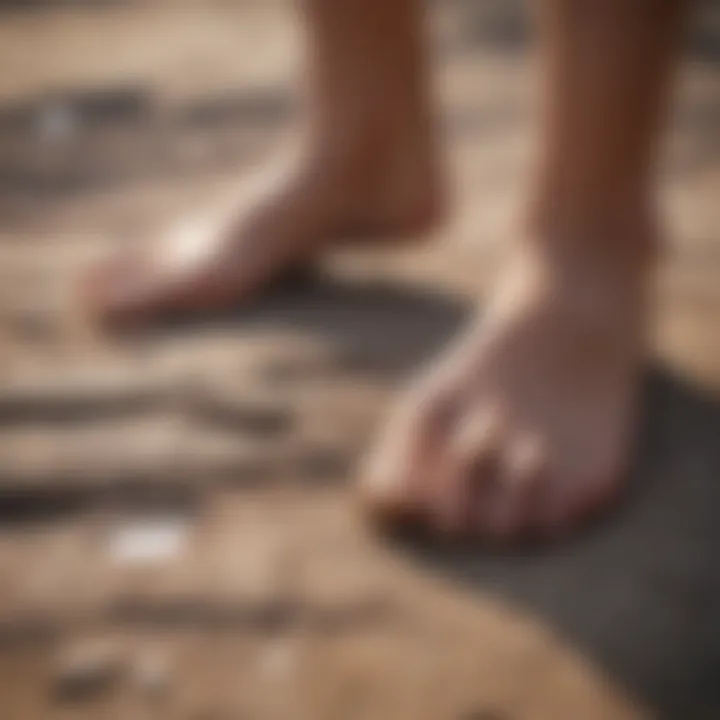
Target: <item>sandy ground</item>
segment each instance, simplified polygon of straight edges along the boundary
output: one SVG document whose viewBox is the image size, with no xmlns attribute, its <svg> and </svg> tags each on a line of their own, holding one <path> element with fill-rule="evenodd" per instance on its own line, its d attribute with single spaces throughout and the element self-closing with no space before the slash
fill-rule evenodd
<svg viewBox="0 0 720 720">
<path fill-rule="evenodd" d="M 720 493 L 720 332 L 720 67 L 709 5 L 685 52 L 663 181 L 669 227 L 668 252 L 660 276 L 656 366 L 651 372 L 646 426 L 627 503 L 609 519 L 564 547 L 500 558 L 476 549 L 438 549 L 409 539 L 380 539 L 360 523 L 348 499 L 354 466 L 401 383 L 440 348 L 480 301 L 498 265 L 502 241 L 522 191 L 530 124 L 529 59 L 512 5 L 456 2 L 433 8 L 436 84 L 458 209 L 434 243 L 400 251 L 346 250 L 252 308 L 123 340 L 98 337 L 77 318 L 67 294 L 74 272 L 108 244 L 155 233 L 164 220 L 203 202 L 264 159 L 295 130 L 299 32 L 284 2 L 48 4 L 36 10 L 0 3 L 0 588 L 0 717 L 4 720 L 87 718 L 347 720 L 569 720 L 720 717 L 720 575 L 718 568 Z"/>
</svg>

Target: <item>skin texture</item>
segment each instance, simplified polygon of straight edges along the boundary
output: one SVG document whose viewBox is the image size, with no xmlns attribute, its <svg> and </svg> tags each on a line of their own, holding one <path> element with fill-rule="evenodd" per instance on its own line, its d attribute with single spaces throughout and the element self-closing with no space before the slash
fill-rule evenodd
<svg viewBox="0 0 720 720">
<path fill-rule="evenodd" d="M 484 537 L 500 541 L 562 533 L 605 506 L 624 485 L 636 434 L 647 311 L 647 290 L 658 243 L 653 198 L 654 159 L 682 3 L 678 0 L 539 0 L 535 4 L 540 35 L 542 105 L 538 125 L 538 153 L 527 205 L 508 264 L 484 313 L 414 386 L 393 414 L 363 470 L 360 493 L 370 514 L 393 522 L 409 518 L 442 535 Z M 428 108 L 419 5 L 413 0 L 306 0 L 304 6 L 310 37 L 307 125 L 301 157 L 268 189 L 228 200 L 226 208 L 174 235 L 142 258 L 113 260 L 96 271 L 85 284 L 89 305 L 104 321 L 136 323 L 166 311 L 185 312 L 223 306 L 252 296 L 285 270 L 348 234 L 406 235 L 424 230 L 440 218 L 444 202 Z"/>
<path fill-rule="evenodd" d="M 644 0 L 577 1 L 546 0 L 537 6 L 543 44 L 541 49 L 543 102 L 538 144 L 539 154 L 527 215 L 505 271 L 490 299 L 487 317 L 475 323 L 408 396 L 389 423 L 365 472 L 364 497 L 375 513 L 386 518 L 410 518 L 445 535 L 479 536 L 500 542 L 532 535 L 552 536 L 563 533 L 603 508 L 623 488 L 632 457 L 640 405 L 640 370 L 645 354 L 648 282 L 657 245 L 652 196 L 653 163 L 681 3 Z"/>
<path fill-rule="evenodd" d="M 251 298 L 280 276 L 333 244 L 354 237 L 390 241 L 418 236 L 437 223 L 444 211 L 443 184 L 429 115 L 421 18 L 414 0 L 387 3 L 382 0 L 306 0 L 302 13 L 308 27 L 307 108 L 301 145 L 257 177 L 249 179 L 210 206 L 181 219 L 149 246 L 120 254 L 93 268 L 81 283 L 81 293 L 90 312 L 106 325 L 135 325 L 171 313 L 187 313 L 219 309 Z"/>
<path fill-rule="evenodd" d="M 364 473 L 363 495 L 374 512 L 385 520 L 404 519 L 418 522 L 447 537 L 479 537 L 502 542 L 522 536 L 554 536 L 568 530 L 604 506 L 623 487 L 637 424 L 645 315 L 644 298 L 645 272 L 638 270 L 628 277 L 626 268 L 598 268 L 572 253 L 547 254 L 530 245 L 516 251 L 486 311 L 427 373 L 393 414 Z"/>
</svg>

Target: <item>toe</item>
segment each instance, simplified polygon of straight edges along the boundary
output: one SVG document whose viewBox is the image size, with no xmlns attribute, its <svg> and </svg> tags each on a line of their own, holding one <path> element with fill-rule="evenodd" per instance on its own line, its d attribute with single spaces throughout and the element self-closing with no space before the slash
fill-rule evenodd
<svg viewBox="0 0 720 720">
<path fill-rule="evenodd" d="M 501 435 L 501 426 L 498 414 L 488 410 L 468 416 L 459 426 L 449 442 L 437 475 L 433 479 L 433 516 L 439 531 L 447 535 L 471 535 L 477 532 L 477 512 L 478 499 L 486 496 L 486 489 L 495 479 Z"/>
<path fill-rule="evenodd" d="M 363 471 L 360 486 L 361 500 L 371 516 L 379 520 L 392 523 L 406 519 L 416 519 L 425 514 L 431 489 L 431 478 L 435 477 L 440 448 L 444 445 L 450 421 L 449 415 L 455 403 L 454 397 L 445 391 L 415 394 L 400 407 L 384 431 L 377 447 L 370 455 Z"/>
<path fill-rule="evenodd" d="M 136 246 L 124 249 L 88 273 L 81 285 L 81 294 L 91 313 L 101 321 L 113 324 L 136 323 L 173 310 L 184 312 L 214 303 L 227 284 L 224 274 L 225 268 L 216 257 L 217 249 L 210 241 L 211 235 L 208 229 L 199 223 L 184 223 L 145 246 Z"/>
<path fill-rule="evenodd" d="M 571 531 L 601 512 L 603 508 L 609 505 L 619 490 L 618 473 L 604 472 L 563 474 L 559 473 L 554 476 L 553 482 L 548 484 L 541 502 L 538 523 L 543 532 L 549 536 L 557 537 Z"/>
<path fill-rule="evenodd" d="M 533 515 L 537 496 L 547 478 L 546 469 L 546 458 L 542 444 L 536 436 L 522 436 L 506 444 L 491 493 L 485 500 L 482 517 L 486 534 L 499 541 L 509 541 L 529 533 L 533 526 Z"/>
<path fill-rule="evenodd" d="M 219 283 L 209 281 L 209 273 L 200 266 L 183 276 L 175 267 L 164 262 L 158 253 L 144 252 L 136 249 L 124 251 L 111 258 L 88 274 L 81 286 L 82 297 L 91 314 L 102 323 L 112 326 L 136 325 L 155 318 L 174 309 L 185 312 L 192 309 L 198 301 L 209 302 Z"/>
</svg>

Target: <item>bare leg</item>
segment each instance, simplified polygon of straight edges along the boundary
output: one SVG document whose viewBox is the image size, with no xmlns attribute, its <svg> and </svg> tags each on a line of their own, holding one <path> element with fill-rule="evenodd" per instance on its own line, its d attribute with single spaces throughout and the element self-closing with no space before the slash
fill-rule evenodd
<svg viewBox="0 0 720 720">
<path fill-rule="evenodd" d="M 106 321 L 135 323 L 163 312 L 212 308 L 240 301 L 263 289 L 268 282 L 290 266 L 313 255 L 348 233 L 387 236 L 414 234 L 426 229 L 440 216 L 442 200 L 428 107 L 428 92 L 422 43 L 422 17 L 417 0 L 303 0 L 302 7 L 309 33 L 307 108 L 304 139 L 299 159 L 285 163 L 279 174 L 252 191 L 245 189 L 219 202 L 216 210 L 193 214 L 140 254 L 114 258 L 92 273 L 84 287 L 92 310 Z"/>
<path fill-rule="evenodd" d="M 448 352 L 397 412 L 369 464 L 364 491 L 373 511 L 394 517 L 405 512 L 447 534 L 478 534 L 501 540 L 528 534 L 548 534 L 563 531 L 606 504 L 622 487 L 633 447 L 637 420 L 639 377 L 645 347 L 647 287 L 656 247 L 653 172 L 664 98 L 681 12 L 682 0 L 541 0 L 538 4 L 542 40 L 544 103 L 538 167 L 527 215 L 507 269 L 491 299 L 486 317 Z"/>
</svg>

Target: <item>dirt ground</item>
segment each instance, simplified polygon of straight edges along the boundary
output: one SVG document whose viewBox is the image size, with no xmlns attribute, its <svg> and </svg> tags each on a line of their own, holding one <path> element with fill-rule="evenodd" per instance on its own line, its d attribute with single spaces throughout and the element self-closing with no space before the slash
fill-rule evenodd
<svg viewBox="0 0 720 720">
<path fill-rule="evenodd" d="M 514 3 L 445 1 L 431 7 L 435 79 L 457 208 L 433 243 L 403 250 L 346 249 L 250 308 L 123 339 L 100 337 L 77 316 L 69 292 L 74 272 L 109 244 L 155 233 L 164 221 L 206 201 L 296 132 L 300 36 L 287 2 L 0 3 L 0 700 L 1 720 L 151 719 L 156 720 L 590 720 L 720 718 L 720 402 L 720 34 L 718 4 L 701 4 L 686 44 L 663 177 L 669 243 L 658 286 L 657 360 L 650 372 L 645 429 L 627 502 L 611 517 L 565 546 L 500 557 L 477 548 L 439 548 L 407 538 L 381 538 L 361 523 L 350 502 L 354 466 L 401 383 L 441 347 L 481 300 L 496 267 L 515 206 L 521 197 L 531 118 L 530 51 Z"/>
</svg>

